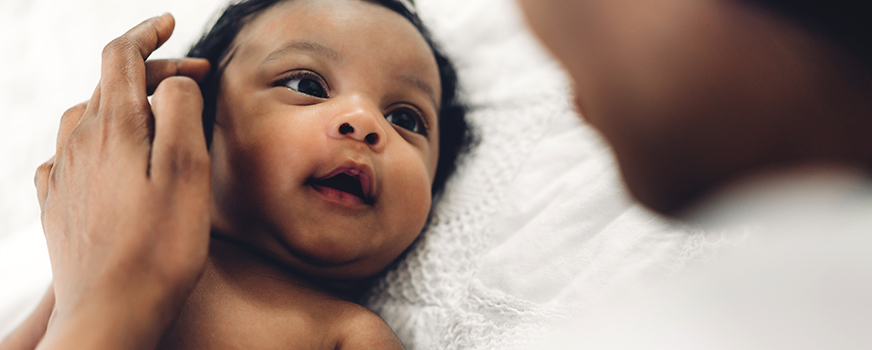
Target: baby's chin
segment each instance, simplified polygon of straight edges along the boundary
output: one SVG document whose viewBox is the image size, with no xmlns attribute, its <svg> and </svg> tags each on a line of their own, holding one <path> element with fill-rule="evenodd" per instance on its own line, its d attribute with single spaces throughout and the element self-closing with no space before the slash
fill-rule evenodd
<svg viewBox="0 0 872 350">
<path fill-rule="evenodd" d="M 244 228 L 236 227 L 230 229 L 213 221 L 213 228 L 211 233 L 212 241 L 224 245 L 232 245 L 238 248 L 237 254 L 244 255 L 290 273 L 303 275 L 317 280 L 338 282 L 355 282 L 364 281 L 380 273 L 395 260 L 399 257 L 417 236 L 416 234 L 407 245 L 396 245 L 374 244 L 368 241 L 358 242 L 350 238 L 366 236 L 366 230 L 359 232 L 338 226 L 331 232 L 289 232 L 261 225 Z"/>
<path fill-rule="evenodd" d="M 406 249 L 408 245 L 401 247 L 381 247 L 359 251 L 348 248 L 348 244 L 338 247 L 331 248 L 330 244 L 311 246 L 296 246 L 288 244 L 281 247 L 277 255 L 281 255 L 282 264 L 294 270 L 316 278 L 327 279 L 337 281 L 356 281 L 368 279 L 379 274 L 399 257 Z"/>
<path fill-rule="evenodd" d="M 371 277 L 352 273 L 343 275 L 332 275 L 328 272 L 318 271 L 308 271 L 312 268 L 298 262 L 282 261 L 258 248 L 220 234 L 213 234 L 211 238 L 209 259 L 207 266 L 208 270 L 223 276 L 229 281 L 247 281 L 238 285 L 242 288 L 253 288 L 258 289 L 267 286 L 282 288 L 297 288 L 302 287 L 321 291 L 330 295 L 353 302 L 359 299 L 368 289 L 371 284 Z"/>
</svg>

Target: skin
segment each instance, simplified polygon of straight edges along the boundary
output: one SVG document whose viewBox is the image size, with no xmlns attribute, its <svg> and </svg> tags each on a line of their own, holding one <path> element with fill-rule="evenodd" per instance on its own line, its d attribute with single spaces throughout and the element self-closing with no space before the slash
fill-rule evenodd
<svg viewBox="0 0 872 350">
<path fill-rule="evenodd" d="M 243 29 L 232 46 L 233 56 L 224 67 L 211 152 L 213 161 L 213 233 L 243 243 L 298 272 L 329 279 L 359 280 L 376 274 L 405 250 L 423 228 L 430 210 L 431 188 L 438 158 L 438 97 L 441 93 L 438 70 L 428 45 L 409 22 L 386 8 L 357 1 L 330 3 L 319 1 L 297 1 L 278 4 Z M 373 204 L 340 206 L 308 183 L 314 178 L 325 177 L 342 164 L 356 164 L 372 170 Z M 432 126 L 426 134 L 412 132 L 388 121 L 386 117 L 405 108 L 421 111 L 421 124 Z M 328 98 L 319 98 L 292 90 L 283 79 L 291 73 L 294 78 L 324 85 Z M 354 131 L 346 134 L 339 133 L 342 125 L 350 125 Z M 377 139 L 374 143 L 367 142 L 366 137 Z"/>
<path fill-rule="evenodd" d="M 234 44 L 235 55 L 225 64 L 210 160 L 198 119 L 203 107 L 199 90 L 192 79 L 163 77 L 188 73 L 200 79 L 209 66 L 200 61 L 142 62 L 172 31 L 172 17 L 165 16 L 145 22 L 106 47 L 102 83 L 92 100 L 65 113 L 60 129 L 58 156 L 39 169 L 36 181 L 56 280 L 38 311 L 2 345 L 9 348 L 33 348 L 44 330 L 40 348 L 119 348 L 137 344 L 140 348 L 244 347 L 249 348 L 403 348 L 393 333 L 377 315 L 345 299 L 354 298 L 361 281 L 381 270 L 407 248 L 424 226 L 430 205 L 430 189 L 438 158 L 437 97 L 441 94 L 437 67 L 428 46 L 409 22 L 388 10 L 367 2 L 285 2 L 265 12 L 242 31 Z M 372 203 L 356 202 L 310 185 L 310 180 L 349 162 L 372 171 Z M 279 78 L 302 69 L 329 87 L 325 99 L 307 95 Z M 420 111 L 420 124 L 433 126 L 425 132 L 413 132 L 393 123 L 399 110 Z M 150 107 L 145 97 L 158 81 Z M 330 28 L 342 35 L 322 35 L 322 28 Z M 210 218 L 213 241 L 209 245 L 207 225 Z M 74 159 L 76 167 L 66 166 L 65 160 Z M 91 118 L 110 125 L 91 124 Z"/>
<path fill-rule="evenodd" d="M 580 0 L 519 0 L 531 27 L 573 77 L 577 106 L 587 121 L 602 133 L 612 147 L 629 190 L 640 202 L 661 213 L 676 216 L 695 202 L 725 186 L 762 173 L 806 166 L 847 167 L 869 171 L 872 160 L 869 149 L 870 79 L 869 69 L 827 40 L 782 17 L 738 1 L 712 0 L 602 1 Z"/>
</svg>

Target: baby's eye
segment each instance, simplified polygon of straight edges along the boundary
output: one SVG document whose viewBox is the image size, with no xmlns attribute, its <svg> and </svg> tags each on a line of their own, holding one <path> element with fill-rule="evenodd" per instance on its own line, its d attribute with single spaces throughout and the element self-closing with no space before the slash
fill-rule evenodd
<svg viewBox="0 0 872 350">
<path fill-rule="evenodd" d="M 412 132 L 420 134 L 426 134 L 426 131 L 418 113 L 408 109 L 403 108 L 392 111 L 385 116 L 387 121 L 395 125 Z"/>
<path fill-rule="evenodd" d="M 285 84 L 288 88 L 298 92 L 320 98 L 328 98 L 326 90 L 319 81 L 309 78 L 303 77 L 301 78 L 295 78 L 288 80 Z"/>
</svg>

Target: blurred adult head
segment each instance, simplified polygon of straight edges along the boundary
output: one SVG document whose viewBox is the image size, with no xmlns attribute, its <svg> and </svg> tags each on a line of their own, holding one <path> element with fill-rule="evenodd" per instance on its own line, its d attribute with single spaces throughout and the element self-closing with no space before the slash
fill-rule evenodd
<svg viewBox="0 0 872 350">
<path fill-rule="evenodd" d="M 573 77 L 577 104 L 581 113 L 611 144 L 628 187 L 635 197 L 651 208 L 667 214 L 675 213 L 721 185 L 764 171 L 811 164 L 858 168 L 868 172 L 872 166 L 872 71 L 867 10 L 847 1 L 633 0 L 519 0 L 533 29 Z"/>
</svg>

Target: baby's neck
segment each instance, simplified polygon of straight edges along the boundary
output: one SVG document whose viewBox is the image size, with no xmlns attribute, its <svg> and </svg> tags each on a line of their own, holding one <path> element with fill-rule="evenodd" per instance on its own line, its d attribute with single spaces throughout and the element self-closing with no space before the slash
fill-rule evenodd
<svg viewBox="0 0 872 350">
<path fill-rule="evenodd" d="M 350 317 L 369 311 L 355 303 L 356 295 L 291 270 L 266 258 L 255 248 L 249 247 L 232 240 L 212 235 L 209 257 L 202 276 L 180 311 L 178 318 L 162 339 L 159 349 L 257 348 L 278 348 L 280 343 L 286 348 L 315 348 L 314 344 L 333 342 L 343 333 Z"/>
<path fill-rule="evenodd" d="M 298 288 L 318 292 L 348 301 L 357 302 L 362 294 L 365 287 L 356 282 L 347 282 L 319 279 L 296 272 L 271 259 L 254 248 L 243 243 L 221 235 L 213 234 L 210 243 L 209 259 L 207 269 L 213 269 L 227 279 L 229 283 L 233 283 L 243 288 L 260 288 L 264 286 L 273 286 L 277 288 Z"/>
</svg>

